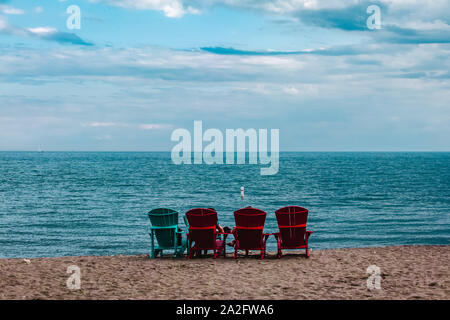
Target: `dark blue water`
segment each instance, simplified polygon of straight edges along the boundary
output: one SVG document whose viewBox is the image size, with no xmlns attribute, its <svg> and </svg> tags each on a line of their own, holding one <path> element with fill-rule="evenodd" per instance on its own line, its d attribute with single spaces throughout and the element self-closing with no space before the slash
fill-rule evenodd
<svg viewBox="0 0 450 320">
<path fill-rule="evenodd" d="M 167 207 L 175 209 L 182 213 L 193 207 L 215 207 L 219 213 L 220 224 L 233 227 L 233 210 L 250 205 L 267 211 L 266 232 L 277 231 L 274 210 L 286 205 L 302 205 L 310 210 L 308 229 L 315 231 L 310 244 L 313 249 L 328 248 L 417 244 L 450 244 L 450 153 L 281 153 L 280 158 L 280 172 L 273 176 L 260 176 L 260 165 L 173 165 L 169 153 L 142 153 L 0 152 L 0 257 L 31 257 L 77 255 L 103 255 L 148 253 L 149 245 L 147 212 L 152 208 Z M 240 186 L 245 186 L 245 200 L 240 199 Z M 269 250 L 276 247 L 272 237 L 269 241 Z"/>
</svg>

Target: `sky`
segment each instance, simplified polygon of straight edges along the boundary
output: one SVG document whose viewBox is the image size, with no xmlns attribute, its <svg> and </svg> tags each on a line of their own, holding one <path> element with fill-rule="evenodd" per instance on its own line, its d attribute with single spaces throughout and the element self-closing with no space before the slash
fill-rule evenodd
<svg viewBox="0 0 450 320">
<path fill-rule="evenodd" d="M 203 120 L 203 129 L 280 129 L 280 151 L 450 151 L 450 0 L 380 0 L 376 1 L 334 0 L 59 0 L 0 0 L 0 150 L 109 151 L 169 151 L 177 143 L 170 140 L 171 133 L 179 127 L 193 131 L 194 120 Z M 380 7 L 381 29 L 368 29 L 367 20 L 372 14 L 366 10 L 371 4 Z M 80 10 L 80 29 L 69 29 L 67 8 L 75 4 Z"/>
</svg>

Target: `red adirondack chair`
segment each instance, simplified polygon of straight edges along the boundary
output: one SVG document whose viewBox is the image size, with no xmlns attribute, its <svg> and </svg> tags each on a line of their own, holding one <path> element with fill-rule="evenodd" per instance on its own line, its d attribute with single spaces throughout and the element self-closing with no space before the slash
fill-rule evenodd
<svg viewBox="0 0 450 320">
<path fill-rule="evenodd" d="M 188 240 L 188 259 L 192 258 L 194 252 L 200 253 L 203 250 L 213 250 L 215 260 L 222 252 L 226 255 L 225 243 L 227 234 L 223 234 L 225 239 L 221 240 L 217 239 L 216 235 L 221 234 L 216 231 L 217 220 L 218 222 L 217 212 L 211 209 L 199 208 L 193 209 L 186 212 L 186 216 L 189 224 L 189 233 L 187 234 Z"/>
<path fill-rule="evenodd" d="M 245 250 L 248 256 L 248 250 L 261 250 L 261 259 L 263 259 L 265 255 L 266 241 L 269 235 L 263 233 L 263 230 L 266 216 L 266 212 L 262 211 L 262 210 L 250 207 L 245 207 L 234 212 L 235 222 L 236 226 L 233 231 L 235 239 L 234 250 L 234 257 L 236 260 L 237 256 L 238 250 Z"/>
<path fill-rule="evenodd" d="M 278 243 L 278 258 L 281 258 L 282 254 L 282 249 L 306 249 L 306 257 L 309 257 L 308 240 L 313 231 L 307 231 L 306 228 L 308 214 L 308 210 L 299 206 L 289 206 L 278 209 L 275 213 L 277 221 L 278 222 L 279 232 L 274 234 L 275 237 Z"/>
</svg>

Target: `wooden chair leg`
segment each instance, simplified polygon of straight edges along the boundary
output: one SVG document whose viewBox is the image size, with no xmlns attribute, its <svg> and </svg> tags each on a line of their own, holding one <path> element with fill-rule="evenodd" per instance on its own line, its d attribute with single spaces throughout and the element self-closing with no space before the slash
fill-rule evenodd
<svg viewBox="0 0 450 320">
<path fill-rule="evenodd" d="M 154 245 L 155 247 L 154 240 L 154 236 L 153 231 L 151 234 L 150 232 L 151 242 L 151 247 L 150 258 L 153 258 L 151 259 L 155 258 L 155 252 Z"/>
<path fill-rule="evenodd" d="M 191 242 L 188 238 L 188 250 L 187 259 L 191 259 L 192 257 L 192 253 Z"/>
</svg>

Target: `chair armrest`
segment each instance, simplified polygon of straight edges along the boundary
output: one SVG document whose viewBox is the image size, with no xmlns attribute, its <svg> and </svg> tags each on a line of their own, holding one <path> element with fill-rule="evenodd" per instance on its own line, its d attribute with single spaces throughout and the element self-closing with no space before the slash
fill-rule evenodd
<svg viewBox="0 0 450 320">
<path fill-rule="evenodd" d="M 264 241 L 265 242 L 266 242 L 268 238 L 272 235 L 274 235 L 274 233 L 263 233 Z"/>
<path fill-rule="evenodd" d="M 227 236 L 231 234 L 232 233 L 222 232 L 216 232 L 216 234 L 223 235 L 223 241 L 226 241 Z"/>
<path fill-rule="evenodd" d="M 161 229 L 159 230 L 166 229 L 174 229 L 178 230 L 178 227 L 176 226 L 150 226 L 150 229 L 155 230 Z"/>
<path fill-rule="evenodd" d="M 314 234 L 314 231 L 306 231 L 306 238 L 308 239 L 313 232 Z"/>
<path fill-rule="evenodd" d="M 264 234 L 263 232 L 263 244 L 265 248 L 266 244 L 266 243 L 268 239 L 271 234 Z"/>
<path fill-rule="evenodd" d="M 176 233 L 177 235 L 181 235 L 182 239 L 183 237 L 184 234 L 186 238 L 189 238 L 188 232 L 182 231 L 177 231 Z"/>
</svg>

